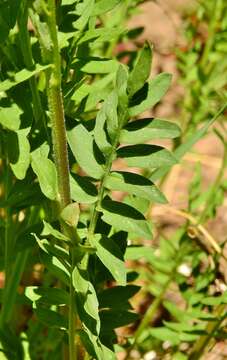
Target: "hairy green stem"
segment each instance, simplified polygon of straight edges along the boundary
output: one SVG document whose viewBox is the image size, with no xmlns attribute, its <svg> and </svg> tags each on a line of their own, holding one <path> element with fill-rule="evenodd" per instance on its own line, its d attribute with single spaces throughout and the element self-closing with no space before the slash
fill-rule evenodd
<svg viewBox="0 0 227 360">
<path fill-rule="evenodd" d="M 71 203 L 69 175 L 69 164 L 68 157 L 66 133 L 64 112 L 61 85 L 61 63 L 60 50 L 58 45 L 56 17 L 56 9 L 55 0 L 48 0 L 48 22 L 52 43 L 52 54 L 53 68 L 49 77 L 48 100 L 51 116 L 54 157 L 57 171 L 59 192 L 59 198 L 60 209 L 62 209 Z M 70 297 L 68 318 L 69 324 L 68 332 L 69 338 L 69 356 L 70 360 L 76 360 L 77 354 L 75 340 L 75 312 L 74 289 L 72 282 L 72 275 L 74 264 L 72 253 L 71 275 L 70 284 Z"/>
</svg>

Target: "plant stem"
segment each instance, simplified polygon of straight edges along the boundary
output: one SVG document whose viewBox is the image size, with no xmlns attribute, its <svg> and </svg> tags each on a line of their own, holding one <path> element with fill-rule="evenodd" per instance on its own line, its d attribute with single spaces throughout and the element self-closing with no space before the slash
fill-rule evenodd
<svg viewBox="0 0 227 360">
<path fill-rule="evenodd" d="M 60 208 L 62 209 L 71 202 L 69 176 L 69 165 L 67 147 L 66 131 L 61 85 L 61 62 L 60 53 L 57 36 L 56 13 L 55 0 L 48 0 L 49 10 L 49 17 L 48 15 L 50 33 L 53 46 L 52 53 L 53 59 L 53 69 L 50 76 L 48 91 L 48 101 L 51 115 L 52 135 L 54 155 L 58 178 L 60 202 Z"/>
<path fill-rule="evenodd" d="M 218 23 L 219 22 L 222 8 L 222 0 L 215 0 L 214 2 L 211 20 L 209 24 L 208 34 L 208 38 L 206 42 L 204 50 L 201 58 L 200 65 L 204 70 L 206 70 L 205 68 L 207 64 L 208 59 L 214 43 L 215 37 L 216 28 Z"/>
<path fill-rule="evenodd" d="M 199 340 L 196 342 L 193 348 L 191 355 L 189 356 L 189 360 L 196 360 L 200 359 L 201 356 L 204 355 L 205 348 L 206 348 L 210 341 L 213 337 L 216 331 L 220 326 L 224 319 L 223 318 L 224 314 L 226 310 L 226 304 L 222 304 L 217 307 L 215 311 L 215 315 L 218 319 L 216 321 L 212 321 L 208 322 L 206 329 L 206 335 L 200 336 Z"/>
<path fill-rule="evenodd" d="M 69 175 L 69 165 L 67 148 L 67 144 L 65 122 L 61 84 L 61 62 L 60 53 L 57 36 L 56 11 L 55 0 L 48 0 L 49 13 L 48 20 L 49 27 L 52 43 L 53 70 L 52 71 L 49 78 L 48 101 L 51 114 L 53 147 L 55 164 L 57 171 L 59 191 L 59 198 L 60 209 L 62 209 L 71 203 Z M 75 341 L 75 312 L 74 289 L 72 282 L 72 275 L 74 264 L 73 254 L 74 248 L 71 252 L 72 260 L 71 269 L 70 290 L 69 288 L 70 294 L 69 311 L 68 315 L 69 323 L 68 333 L 69 337 L 69 356 L 70 360 L 76 360 L 77 356 Z"/>
</svg>

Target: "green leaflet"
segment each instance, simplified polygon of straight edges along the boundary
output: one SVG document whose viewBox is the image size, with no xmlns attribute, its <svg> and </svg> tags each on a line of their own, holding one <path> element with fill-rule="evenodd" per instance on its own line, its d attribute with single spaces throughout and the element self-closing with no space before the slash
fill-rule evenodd
<svg viewBox="0 0 227 360">
<path fill-rule="evenodd" d="M 93 183 L 87 178 L 83 176 L 83 177 L 76 174 L 74 174 L 70 176 L 70 187 L 72 200 L 76 201 L 80 203 L 89 203 L 87 204 L 94 203 L 97 199 L 97 189 Z"/>
<path fill-rule="evenodd" d="M 53 228 L 50 224 L 43 220 L 44 226 L 43 230 L 41 234 L 43 236 L 47 236 L 51 235 L 57 239 L 68 242 L 70 239 L 59 231 Z"/>
<path fill-rule="evenodd" d="M 103 334 L 109 333 L 112 330 L 132 323 L 138 320 L 138 314 L 131 312 L 123 310 L 116 309 L 113 309 L 109 310 L 104 310 L 100 311 L 100 315 L 101 323 L 102 325 L 101 330 Z"/>
<path fill-rule="evenodd" d="M 170 151 L 157 145 L 139 144 L 138 145 L 126 146 L 121 148 L 117 150 L 117 156 L 125 159 L 128 165 L 130 166 L 142 168 L 158 168 L 164 165 L 173 165 L 177 163 L 177 161 Z"/>
<path fill-rule="evenodd" d="M 70 276 L 69 272 L 58 259 L 57 257 L 51 255 L 44 252 L 41 252 L 40 255 L 41 260 L 50 272 L 51 273 L 57 278 L 58 278 L 67 286 L 69 285 L 70 281 Z"/>
<path fill-rule="evenodd" d="M 170 74 L 166 73 L 161 73 L 152 80 L 147 83 L 145 83 L 144 87 L 138 91 L 134 95 L 131 99 L 131 106 L 129 109 L 129 115 L 132 117 L 138 115 L 143 112 L 151 108 L 160 101 L 163 96 L 164 96 L 170 85 L 172 76 Z"/>
<path fill-rule="evenodd" d="M 53 65 L 41 65 L 37 64 L 35 70 L 30 71 L 26 69 L 24 69 L 14 74 L 14 79 L 12 80 L 7 79 L 2 82 L 0 82 L 0 91 L 6 91 L 20 83 L 25 81 L 42 71 L 43 71 L 51 67 Z"/>
<path fill-rule="evenodd" d="M 18 144 L 19 154 L 18 159 L 16 163 L 11 163 L 11 168 L 15 176 L 20 180 L 24 179 L 26 175 L 27 170 L 30 164 L 30 155 L 29 157 L 30 151 L 30 145 L 27 136 L 30 131 L 30 127 L 26 129 L 22 129 L 17 131 L 18 140 Z"/>
<path fill-rule="evenodd" d="M 118 284 L 124 286 L 126 285 L 126 270 L 123 258 L 122 259 L 122 254 L 119 248 L 114 241 L 110 238 L 104 237 L 99 234 L 98 234 L 94 237 L 93 242 L 94 242 L 93 246 L 95 246 L 97 250 L 96 254 L 100 260 L 104 265 L 110 272 Z"/>
<path fill-rule="evenodd" d="M 82 30 L 84 29 L 89 19 L 92 14 L 93 9 L 95 1 L 96 0 L 84 0 L 84 1 L 81 8 L 82 10 L 79 15 L 80 15 L 79 19 L 73 22 L 73 25 L 75 29 Z"/>
<path fill-rule="evenodd" d="M 19 129 L 20 125 L 20 115 L 24 112 L 15 104 L 14 104 L 10 107 L 1 107 L 0 110 L 0 124 L 5 128 L 9 130 L 16 131 Z M 1 82 L 0 85 L 1 87 Z"/>
<path fill-rule="evenodd" d="M 104 175 L 104 171 L 101 165 L 97 162 L 96 157 L 94 153 L 94 141 L 92 136 L 86 128 L 81 124 L 79 124 L 71 130 L 67 132 L 68 140 L 71 149 L 75 157 L 75 158 L 79 165 L 89 176 L 99 179 Z"/>
<path fill-rule="evenodd" d="M 68 294 L 65 290 L 58 288 L 43 287 L 33 286 L 28 286 L 30 287 L 26 287 L 25 292 L 26 297 L 30 299 L 31 301 L 39 304 L 56 305 L 63 305 L 68 304 L 69 300 L 68 298 Z"/>
<path fill-rule="evenodd" d="M 172 346 L 177 345 L 181 342 L 180 341 L 178 334 L 176 332 L 164 327 L 156 327 L 158 328 L 153 328 L 149 330 L 149 334 L 154 337 L 160 340 L 164 341 L 168 341 L 170 342 Z"/>
<path fill-rule="evenodd" d="M 37 175 L 41 190 L 46 197 L 52 200 L 58 200 L 58 195 L 57 174 L 56 169 L 54 164 L 51 160 L 47 158 L 49 151 L 49 146 L 43 143 L 40 147 L 31 153 L 31 164 L 32 168 L 36 175 Z"/>
<path fill-rule="evenodd" d="M 121 309 L 125 306 L 127 309 L 128 307 L 128 300 L 134 296 L 140 289 L 140 287 L 135 285 L 128 285 L 124 286 L 117 286 L 110 288 L 105 289 L 98 294 L 99 305 L 101 309 L 104 308 L 112 308 Z"/>
<path fill-rule="evenodd" d="M 87 42 L 93 39 L 96 39 L 93 41 L 98 42 L 109 42 L 121 35 L 123 33 L 123 29 L 121 28 L 116 29 L 112 28 L 111 29 L 107 28 L 95 28 L 97 29 L 92 29 L 85 32 L 78 42 L 78 45 L 83 44 L 81 43 Z"/>
<path fill-rule="evenodd" d="M 107 178 L 105 182 L 105 187 L 111 190 L 118 190 L 130 193 L 135 195 L 149 200 L 150 201 L 160 203 L 166 203 L 167 201 L 165 197 L 155 185 L 150 181 L 146 178 L 141 175 L 128 172 L 112 172 Z"/>
<path fill-rule="evenodd" d="M 121 2 L 123 1 L 121 0 L 99 0 L 95 5 L 92 14 L 94 16 L 98 16 L 107 12 L 111 10 Z"/>
<path fill-rule="evenodd" d="M 105 111 L 106 117 L 107 132 L 111 139 L 112 139 L 115 137 L 118 130 L 118 115 L 117 111 L 118 101 L 118 95 L 116 91 L 117 90 L 113 90 L 106 99 L 103 106 Z"/>
<path fill-rule="evenodd" d="M 84 270 L 77 267 L 75 267 L 73 271 L 72 277 L 73 281 L 73 285 L 75 289 L 77 306 L 80 318 L 83 322 L 85 327 L 89 329 L 94 335 L 98 335 L 100 331 L 100 321 L 99 317 L 98 308 L 99 307 L 97 298 L 95 290 L 92 284 L 89 280 L 87 275 L 87 271 Z"/>
<path fill-rule="evenodd" d="M 147 41 L 139 53 L 132 71 L 129 76 L 127 89 L 130 97 L 135 94 L 138 90 L 142 88 L 145 82 L 148 78 L 150 74 L 151 69 L 152 57 L 152 50 L 150 45 Z"/>
<path fill-rule="evenodd" d="M 146 119 L 141 119 L 128 123 L 121 131 L 120 138 L 120 142 L 128 144 L 138 144 L 154 139 L 163 139 L 167 138 L 171 139 L 180 136 L 181 131 L 178 125 L 174 123 L 165 120 L 159 119 L 154 119 L 144 118 Z"/>
<path fill-rule="evenodd" d="M 224 105 L 214 116 L 211 120 L 207 121 L 205 125 L 187 138 L 185 142 L 178 147 L 174 152 L 174 156 L 178 161 L 185 155 L 187 151 L 189 151 L 198 140 L 204 136 L 209 128 L 215 121 L 223 112 L 227 107 L 227 104 L 224 104 Z M 151 174 L 150 180 L 155 181 L 159 179 L 159 178 L 163 176 L 170 170 L 171 166 L 167 166 L 156 170 Z"/>
<path fill-rule="evenodd" d="M 105 102 L 104 104 L 97 114 L 94 131 L 94 137 L 97 144 L 99 148 L 104 154 L 108 154 L 112 147 L 108 140 L 107 139 L 107 133 L 105 129 L 106 122 L 107 118 L 105 106 Z"/>
<path fill-rule="evenodd" d="M 119 66 L 119 62 L 113 59 L 95 58 L 89 58 L 87 59 L 77 59 L 73 62 L 72 66 L 75 66 L 76 70 L 80 69 L 82 72 L 90 74 L 100 74 L 111 73 L 116 72 Z"/>
<path fill-rule="evenodd" d="M 152 238 L 151 225 L 146 220 L 144 216 L 138 211 L 132 207 L 126 204 L 114 201 L 104 200 L 102 203 L 102 210 L 103 214 L 102 217 L 103 221 L 104 221 L 112 226 L 117 230 L 122 230 L 137 235 L 138 237 L 142 237 L 148 239 Z"/>
<path fill-rule="evenodd" d="M 53 311 L 49 309 L 38 307 L 40 308 L 35 309 L 34 311 L 36 315 L 40 321 L 48 326 L 53 327 L 55 327 L 63 329 L 67 329 L 67 318 L 60 314 L 55 311 Z"/>
<path fill-rule="evenodd" d="M 154 249 L 150 248 L 151 247 L 139 246 L 131 246 L 126 249 L 125 258 L 127 260 L 139 260 L 140 258 L 144 258 L 149 261 L 150 256 L 153 256 L 154 254 Z"/>
</svg>

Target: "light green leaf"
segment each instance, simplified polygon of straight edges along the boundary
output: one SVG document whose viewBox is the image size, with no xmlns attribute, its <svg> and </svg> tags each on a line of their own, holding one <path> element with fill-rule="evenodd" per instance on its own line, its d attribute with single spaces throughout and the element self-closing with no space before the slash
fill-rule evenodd
<svg viewBox="0 0 227 360">
<path fill-rule="evenodd" d="M 127 260 L 138 260 L 142 258 L 144 258 L 149 261 L 149 258 L 153 256 L 154 254 L 154 249 L 150 248 L 152 247 L 138 246 L 131 246 L 126 249 L 125 258 Z"/>
<path fill-rule="evenodd" d="M 123 1 L 121 0 L 99 0 L 95 5 L 92 14 L 94 16 L 98 16 L 107 12 L 111 10 L 121 2 Z"/>
<path fill-rule="evenodd" d="M 151 119 L 148 118 L 144 119 L 140 119 L 129 123 L 121 130 L 120 139 L 120 143 L 133 144 L 138 144 L 143 143 L 152 139 L 163 139 L 167 138 L 171 139 L 180 136 L 181 132 L 179 126 L 174 123 L 165 120 L 159 119 Z"/>
<path fill-rule="evenodd" d="M 92 13 L 94 6 L 95 0 L 84 0 L 83 4 L 82 5 L 82 12 L 78 15 L 80 15 L 78 19 L 79 20 L 74 21 L 73 24 L 74 28 L 79 30 L 83 30 L 85 27 L 89 19 L 92 14 Z"/>
<path fill-rule="evenodd" d="M 19 156 L 17 162 L 14 164 L 10 164 L 12 170 L 15 176 L 20 180 L 24 179 L 26 175 L 26 173 L 30 163 L 30 155 L 29 157 L 30 151 L 30 145 L 27 136 L 30 130 L 30 128 L 26 128 L 28 129 L 22 129 L 17 131 L 18 141 L 19 152 Z"/>
<path fill-rule="evenodd" d="M 118 190 L 130 193 L 157 203 L 166 203 L 167 201 L 165 197 L 155 185 L 150 181 L 146 178 L 140 175 L 132 173 L 126 172 L 112 172 L 107 178 L 105 182 L 105 187 L 111 190 Z"/>
<path fill-rule="evenodd" d="M 43 219 L 44 226 L 43 230 L 41 234 L 43 236 L 47 236 L 51 235 L 57 239 L 68 242 L 70 239 L 59 231 L 55 229 L 48 223 L 44 220 Z"/>
<path fill-rule="evenodd" d="M 107 118 L 105 106 L 103 105 L 101 109 L 99 111 L 97 115 L 95 124 L 94 133 L 94 137 L 97 144 L 99 148 L 104 154 L 108 154 L 112 147 L 112 146 L 107 139 L 107 134 L 105 128 L 105 126 Z"/>
<path fill-rule="evenodd" d="M 106 28 L 95 28 L 97 29 L 92 29 L 85 32 L 85 33 L 80 39 L 78 42 L 78 45 L 91 40 L 94 39 L 95 42 L 109 42 L 116 38 L 117 38 L 125 31 L 121 28 L 115 28 L 117 29 L 111 28 L 112 29 Z"/>
<path fill-rule="evenodd" d="M 179 335 L 175 332 L 167 328 L 163 327 L 157 327 L 149 330 L 149 334 L 158 339 L 163 341 L 169 341 L 174 347 L 174 345 L 178 345 L 180 342 Z"/>
<path fill-rule="evenodd" d="M 172 76 L 170 74 L 166 73 L 161 73 L 152 80 L 147 83 L 145 83 L 144 87 L 136 93 L 134 95 L 131 99 L 131 106 L 129 109 L 129 113 L 131 117 L 135 116 L 145 111 L 150 109 L 161 100 L 162 97 L 164 96 L 170 85 Z"/>
<path fill-rule="evenodd" d="M 90 330 L 93 334 L 98 335 L 100 331 L 100 322 L 98 310 L 99 305 L 98 302 L 95 290 L 92 284 L 89 280 L 87 276 L 87 272 L 86 270 L 75 267 L 73 271 L 72 277 L 73 281 L 73 285 L 75 289 L 77 306 L 81 321 L 83 321 L 84 326 Z"/>
<path fill-rule="evenodd" d="M 67 132 L 68 140 L 71 149 L 79 165 L 89 176 L 99 179 L 104 175 L 104 171 L 101 165 L 97 162 L 96 157 L 94 153 L 94 141 L 92 136 L 86 128 L 81 124 L 79 124 L 71 130 Z"/>
<path fill-rule="evenodd" d="M 94 203 L 97 199 L 97 190 L 95 186 L 88 178 L 73 174 L 73 177 L 71 174 L 70 179 L 70 184 L 71 196 L 72 200 L 76 201 L 80 203 Z"/>
<path fill-rule="evenodd" d="M 102 236 L 98 234 L 94 237 L 93 242 L 93 246 L 95 246 L 97 250 L 96 254 L 100 260 L 104 265 L 110 272 L 119 285 L 125 286 L 126 284 L 126 270 L 124 262 L 122 258 L 122 254 L 119 248 L 114 241 L 110 238 L 102 237 Z"/>
<path fill-rule="evenodd" d="M 129 76 L 128 83 L 128 90 L 129 96 L 131 96 L 135 94 L 138 90 L 142 88 L 145 82 L 149 77 L 151 69 L 152 55 L 152 50 L 150 44 L 146 42 L 143 48 L 139 53 L 132 71 Z"/>
<path fill-rule="evenodd" d="M 125 159 L 128 165 L 129 166 L 143 168 L 156 168 L 160 167 L 164 165 L 172 165 L 177 163 L 177 161 L 170 151 L 161 147 L 156 145 L 142 144 L 127 146 L 121 148 L 117 150 L 117 156 Z"/>
<path fill-rule="evenodd" d="M 51 67 L 52 66 L 51 64 L 47 65 L 41 65 L 37 64 L 35 70 L 31 71 L 24 69 L 14 74 L 14 78 L 15 79 L 11 80 L 8 79 L 0 83 L 0 92 L 2 91 L 6 91 L 20 83 L 25 81 L 42 71 L 43 71 Z"/>
<path fill-rule="evenodd" d="M 118 116 L 117 112 L 118 100 L 118 95 L 116 91 L 114 89 L 109 95 L 105 101 L 103 106 L 105 110 L 105 113 L 107 118 L 106 122 L 107 126 L 107 130 L 110 137 L 112 139 L 114 138 L 118 129 Z"/>
<path fill-rule="evenodd" d="M 68 205 L 62 210 L 61 214 L 61 217 L 65 222 L 66 223 L 70 226 L 74 227 L 74 229 L 77 225 L 79 220 L 80 210 L 78 203 L 72 203 Z"/>
<path fill-rule="evenodd" d="M 56 169 L 54 164 L 51 160 L 47 158 L 47 155 L 49 151 L 49 146 L 45 144 L 43 144 L 38 148 L 31 153 L 31 164 L 32 168 L 36 175 L 37 175 L 41 190 L 46 197 L 52 200 L 58 200 L 58 193 L 57 174 Z"/>
<path fill-rule="evenodd" d="M 0 110 L 0 124 L 5 128 L 13 131 L 17 131 L 19 129 L 20 125 L 20 115 L 24 112 L 15 104 L 14 104 L 10 107 L 1 107 Z M 1 87 L 1 83 L 0 85 Z"/>
<path fill-rule="evenodd" d="M 41 252 L 40 255 L 41 260 L 50 272 L 51 273 L 58 279 L 64 283 L 67 287 L 70 283 L 70 274 L 68 270 L 66 268 L 59 260 L 57 257 L 51 255 L 44 252 Z"/>
<path fill-rule="evenodd" d="M 77 69 L 79 68 L 82 72 L 90 74 L 102 74 L 116 72 L 119 66 L 119 62 L 113 59 L 109 60 L 110 59 L 97 58 L 93 58 L 95 59 L 87 59 L 87 61 L 83 59 L 82 60 L 78 59 L 75 60 L 72 65 Z"/>
<path fill-rule="evenodd" d="M 146 220 L 144 216 L 138 211 L 132 207 L 126 204 L 114 201 L 104 200 L 102 203 L 102 209 L 103 213 L 102 217 L 103 221 L 104 221 L 112 226 L 117 230 L 121 230 L 132 233 L 140 237 L 148 239 L 152 238 L 151 226 Z"/>
</svg>

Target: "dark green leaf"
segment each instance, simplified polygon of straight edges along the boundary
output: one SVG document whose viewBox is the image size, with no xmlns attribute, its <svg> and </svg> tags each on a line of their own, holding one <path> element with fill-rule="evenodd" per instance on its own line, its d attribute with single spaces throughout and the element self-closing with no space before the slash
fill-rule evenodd
<svg viewBox="0 0 227 360">
<path fill-rule="evenodd" d="M 39 320 L 46 325 L 51 327 L 55 327 L 63 329 L 67 329 L 68 324 L 67 323 L 67 318 L 66 318 L 62 315 L 56 312 L 49 309 L 38 307 L 40 308 L 35 309 L 34 311 Z"/>
<path fill-rule="evenodd" d="M 67 292 L 65 290 L 58 288 L 36 287 L 38 286 L 30 286 L 25 288 L 25 295 L 33 302 L 38 302 L 39 304 L 58 305 L 63 305 L 68 304 L 69 300 L 69 296 Z"/>
<path fill-rule="evenodd" d="M 138 90 L 142 88 L 145 82 L 148 78 L 150 74 L 151 69 L 152 55 L 152 50 L 150 44 L 146 42 L 143 48 L 139 53 L 132 71 L 129 76 L 128 83 L 128 90 L 129 96 L 131 96 L 135 94 Z"/>
<path fill-rule="evenodd" d="M 68 242 L 69 240 L 69 238 L 59 231 L 53 228 L 50 224 L 43 220 L 44 226 L 43 230 L 41 234 L 43 236 L 47 236 L 51 235 L 57 239 Z"/>
<path fill-rule="evenodd" d="M 136 313 L 125 311 L 121 311 L 119 309 L 115 310 L 104 310 L 100 311 L 101 327 L 101 333 L 103 334 L 107 333 L 116 328 L 120 327 L 125 326 L 134 322 L 138 319 L 138 315 Z"/>
<path fill-rule="evenodd" d="M 98 294 L 99 304 L 100 308 L 116 308 L 120 309 L 124 306 L 128 304 L 128 300 L 136 294 L 140 289 L 140 287 L 135 285 L 128 285 L 126 286 L 116 286 L 111 288 L 105 289 L 100 293 Z"/>
</svg>

